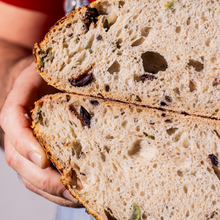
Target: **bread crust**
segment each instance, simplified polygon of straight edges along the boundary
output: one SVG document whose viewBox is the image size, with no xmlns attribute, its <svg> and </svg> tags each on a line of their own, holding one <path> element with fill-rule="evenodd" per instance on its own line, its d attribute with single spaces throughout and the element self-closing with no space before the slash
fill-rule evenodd
<svg viewBox="0 0 220 220">
<path fill-rule="evenodd" d="M 45 105 L 48 101 L 52 100 L 56 103 L 62 103 L 66 96 L 67 95 L 71 96 L 71 100 L 77 102 L 77 100 L 86 99 L 90 100 L 94 98 L 89 96 L 67 94 L 59 93 L 57 94 L 43 97 L 42 99 L 35 103 L 35 107 L 32 111 L 32 128 L 36 137 L 46 151 L 48 157 L 61 174 L 61 180 L 64 185 L 69 191 L 79 202 L 85 206 L 89 214 L 91 214 L 98 220 L 107 220 L 97 214 L 96 211 L 91 208 L 78 194 L 78 190 L 73 188 L 68 180 L 68 170 L 63 170 L 56 158 L 52 156 L 51 148 L 44 139 L 43 136 L 44 136 L 39 129 L 38 122 L 36 125 L 36 114 L 40 106 Z M 212 119 L 198 117 L 165 111 L 146 108 L 148 107 L 137 106 L 133 104 L 129 104 L 125 103 L 117 102 L 110 100 L 105 100 L 98 98 L 95 99 L 100 103 L 100 105 L 110 106 L 114 108 L 114 106 L 121 109 L 137 109 L 141 110 L 142 114 L 147 116 L 150 115 L 164 115 L 168 118 L 172 118 L 172 120 L 185 121 L 190 121 L 190 123 L 200 123 L 201 130 L 202 129 L 201 125 L 204 125 L 204 129 L 207 129 L 207 126 L 213 129 L 213 127 L 220 130 L 220 125 L 218 120 L 210 120 Z M 77 173 L 77 168 L 72 167 L 73 170 Z M 73 115 L 74 118 L 78 116 Z M 158 120 L 162 120 L 159 117 Z"/>
<path fill-rule="evenodd" d="M 33 49 L 33 54 L 36 65 L 35 68 L 48 84 L 50 83 L 44 73 L 41 69 L 40 59 L 38 55 L 38 53 L 43 47 L 49 39 L 53 32 L 55 32 L 61 27 L 63 23 L 67 22 L 71 19 L 75 19 L 73 18 L 81 11 L 83 11 L 87 9 L 88 8 L 97 8 L 95 7 L 103 1 L 104 0 L 98 0 L 94 2 L 93 2 L 88 5 L 83 5 L 81 9 L 80 7 L 73 11 L 68 14 L 67 16 L 63 17 L 59 20 L 50 28 L 48 32 L 45 36 L 42 42 L 38 45 L 38 43 L 35 43 Z"/>
<path fill-rule="evenodd" d="M 116 105 L 124 109 L 133 108 L 138 108 L 145 112 L 146 115 L 166 114 L 167 117 L 173 118 L 179 120 L 185 119 L 190 121 L 193 123 L 200 123 L 204 125 L 204 129 L 207 125 L 211 126 L 218 127 L 220 126 L 219 118 L 220 120 L 220 113 L 213 116 L 208 116 L 202 111 L 199 112 L 195 110 L 191 109 L 189 114 L 182 111 L 177 107 L 172 105 L 171 106 L 164 106 L 161 108 L 148 104 L 143 104 L 138 101 L 131 101 L 127 100 L 118 93 L 113 95 L 106 99 L 103 98 L 108 96 L 109 92 L 104 92 L 101 94 L 97 94 L 93 89 L 89 88 L 85 88 L 85 94 L 88 95 L 84 95 L 78 90 L 72 90 L 67 88 L 65 91 L 70 93 L 74 93 L 73 97 L 78 98 L 76 97 L 94 98 L 100 102 L 103 102 L 107 105 L 113 106 Z M 45 150 L 48 157 L 61 174 L 61 181 L 64 185 L 69 191 L 79 202 L 85 206 L 89 214 L 91 214 L 98 220 L 107 220 L 97 214 L 96 211 L 90 208 L 86 201 L 82 200 L 78 194 L 77 190 L 74 190 L 71 185 L 66 179 L 66 175 L 68 175 L 68 171 L 63 169 L 52 155 L 49 145 L 44 140 L 43 136 L 34 120 L 35 114 L 41 103 L 46 102 L 48 98 L 51 99 L 51 96 L 46 96 L 34 104 L 36 105 L 32 112 L 32 116 L 33 122 L 32 127 L 34 134 L 41 144 Z M 70 21 L 75 19 L 80 12 L 84 12 L 89 8 L 95 8 L 105 0 L 101 0 L 93 3 L 88 6 L 84 6 L 72 12 L 66 17 L 64 17 L 57 22 L 49 31 L 40 45 L 36 44 L 34 46 L 33 53 L 36 65 L 36 69 L 47 83 L 53 86 L 55 85 L 49 80 L 46 73 L 42 70 L 41 66 L 41 62 L 39 54 L 42 49 L 45 45 L 50 39 L 51 35 L 64 25 Z M 59 97 L 65 96 L 65 94 L 57 93 L 59 94 L 54 95 L 53 98 L 59 100 Z M 62 84 L 56 84 L 56 88 L 63 90 Z M 77 171 L 74 167 L 73 171 Z M 172 111 L 169 110 L 172 109 Z"/>
<path fill-rule="evenodd" d="M 33 49 L 33 53 L 36 65 L 36 69 L 47 83 L 54 86 L 60 90 L 64 90 L 71 93 L 82 94 L 97 96 L 99 95 L 95 87 L 88 85 L 83 91 L 77 88 L 69 87 L 68 86 L 64 89 L 62 82 L 58 83 L 51 79 L 51 77 L 47 75 L 44 71 L 41 66 L 41 59 L 39 55 L 40 51 L 44 48 L 47 43 L 51 41 L 53 36 L 55 32 L 58 32 L 60 28 L 61 28 L 70 21 L 77 21 L 77 16 L 84 13 L 88 8 L 98 8 L 98 5 L 104 4 L 103 2 L 109 2 L 107 1 L 102 0 L 94 2 L 87 6 L 83 6 L 82 8 L 79 8 L 71 13 L 65 17 L 61 18 L 49 31 L 46 35 L 44 39 L 39 45 L 35 44 Z M 130 103 L 134 103 L 140 105 L 142 105 L 154 108 L 161 108 L 178 112 L 186 112 L 192 115 L 204 117 L 209 117 L 215 119 L 220 119 L 220 115 L 218 111 L 219 106 L 214 106 L 215 111 L 203 109 L 198 110 L 198 108 L 193 108 L 193 107 L 189 110 L 183 106 L 181 108 L 175 104 L 176 101 L 160 107 L 157 105 L 160 103 L 155 104 L 154 102 L 145 101 L 145 96 L 142 102 L 134 100 L 129 100 L 128 97 L 123 97 L 120 93 L 114 92 L 113 96 L 112 94 L 103 90 L 102 95 L 103 97 L 121 101 Z M 209 93 L 214 94 L 217 90 L 214 88 L 212 92 Z M 212 101 L 207 101 L 207 105 L 212 103 Z M 190 69 L 187 77 L 191 76 Z M 215 75 L 209 77 L 214 79 Z M 161 93 L 165 93 L 164 89 Z M 182 100 L 186 99 L 182 96 Z M 199 81 L 198 83 L 205 84 Z M 216 97 L 212 96 L 213 100 Z M 161 98 L 157 96 L 156 98 L 158 99 Z M 186 105 L 191 104 L 186 102 Z M 193 91 L 192 92 L 192 96 L 194 96 Z M 173 91 L 169 92 L 173 94 Z M 125 2 L 130 2 L 129 0 Z M 167 10 L 167 15 L 169 12 Z M 218 85 L 218 82 L 215 84 Z M 197 104 L 196 98 L 195 101 Z M 193 88 L 190 90 L 194 90 Z M 198 93 L 198 97 L 200 97 L 199 95 Z M 189 81 L 192 82 L 193 80 Z"/>
<path fill-rule="evenodd" d="M 175 117 L 179 119 L 184 118 L 190 118 L 188 119 L 194 122 L 199 122 L 205 124 L 209 124 L 213 126 L 220 126 L 220 121 L 216 119 L 211 119 L 208 117 L 204 117 L 176 112 L 164 109 L 150 108 L 147 106 L 137 105 L 133 103 L 129 103 L 117 100 L 109 99 L 103 99 L 103 98 L 86 95 L 78 94 L 72 94 L 70 93 L 69 95 L 73 96 L 77 101 L 77 97 L 86 97 L 90 99 L 94 98 L 107 105 L 117 105 L 123 108 L 127 109 L 131 107 L 135 108 L 139 108 L 146 112 L 146 114 L 155 114 L 156 112 L 160 112 L 161 114 L 165 113 L 168 117 Z M 55 99 L 59 100 L 59 98 L 64 96 L 68 94 L 68 93 L 57 93 L 53 95 L 47 95 L 42 98 L 36 102 L 35 101 L 35 106 L 33 110 L 31 111 L 32 113 L 32 119 L 34 119 L 33 111 L 34 112 L 36 112 L 40 105 L 49 98 L 50 99 Z M 36 124 L 33 120 L 32 130 L 36 128 Z"/>
<path fill-rule="evenodd" d="M 77 199 L 79 203 L 83 205 L 86 209 L 87 213 L 92 215 L 95 219 L 100 220 L 106 220 L 102 218 L 93 210 L 84 202 L 86 201 L 81 200 L 78 195 L 67 181 L 66 181 L 64 176 L 65 172 L 62 167 L 61 167 L 57 161 L 52 155 L 52 153 L 50 147 L 42 137 L 42 135 L 40 131 L 37 128 L 35 121 L 33 118 L 34 117 L 33 113 L 36 112 L 39 107 L 44 101 L 44 100 L 48 98 L 50 96 L 45 96 L 44 98 L 39 101 L 38 100 L 35 104 L 35 108 L 31 111 L 32 113 L 32 126 L 33 132 L 35 136 L 45 151 L 48 158 L 52 163 L 57 170 L 58 170 L 61 175 L 60 179 L 62 183 L 70 193 L 73 197 Z M 59 93 L 54 96 L 58 97 L 63 94 Z M 76 171 L 75 169 L 72 170 Z"/>
</svg>

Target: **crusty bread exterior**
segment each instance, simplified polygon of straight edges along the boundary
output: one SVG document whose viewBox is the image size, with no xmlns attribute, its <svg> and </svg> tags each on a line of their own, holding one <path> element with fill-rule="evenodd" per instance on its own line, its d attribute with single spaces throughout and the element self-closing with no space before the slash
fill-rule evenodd
<svg viewBox="0 0 220 220">
<path fill-rule="evenodd" d="M 176 220 L 189 219 L 193 220 L 220 219 L 220 186 L 219 181 L 220 129 L 219 121 L 164 111 L 91 97 L 69 94 L 55 94 L 43 98 L 35 103 L 35 107 L 32 112 L 33 128 L 34 133 L 45 149 L 49 157 L 62 175 L 61 180 L 73 196 L 79 200 L 96 219 L 103 220 L 113 219 L 122 220 L 135 219 L 142 220 L 149 219 L 162 220 Z M 135 204 L 140 209 L 140 218 L 131 218 Z"/>
<path fill-rule="evenodd" d="M 34 47 L 34 53 L 37 69 L 43 78 L 50 84 L 61 90 L 73 93 L 97 96 L 159 108 L 220 119 L 220 80 L 219 76 L 220 62 L 219 44 L 220 40 L 220 3 L 216 0 L 211 1 L 199 0 L 190 1 L 186 0 L 177 1 L 167 0 L 101 0 L 76 10 L 56 23 L 50 30 L 42 42 Z"/>
</svg>

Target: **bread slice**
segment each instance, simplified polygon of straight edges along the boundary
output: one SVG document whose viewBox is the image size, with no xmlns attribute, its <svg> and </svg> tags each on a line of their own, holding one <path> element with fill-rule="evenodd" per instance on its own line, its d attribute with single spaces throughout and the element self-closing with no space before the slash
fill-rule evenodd
<svg viewBox="0 0 220 220">
<path fill-rule="evenodd" d="M 172 113 L 168 111 L 162 111 L 95 98 L 66 94 L 57 94 L 44 97 L 36 103 L 32 115 L 33 122 L 32 126 L 34 132 L 50 158 L 62 175 L 61 180 L 73 196 L 79 200 L 96 219 L 103 220 L 129 220 L 143 220 L 147 219 L 164 220 L 172 220 L 188 219 L 193 220 L 220 219 L 220 175 L 219 170 L 220 142 L 220 126 L 218 121 L 214 120 Z"/>
<path fill-rule="evenodd" d="M 175 0 L 101 0 L 84 7 L 73 12 L 56 23 L 50 30 L 41 44 L 35 45 L 34 52 L 37 69 L 44 79 L 50 84 L 61 90 L 73 93 L 97 96 L 181 112 L 216 118 L 220 119 L 220 79 L 219 75 L 220 63 L 219 43 L 220 39 L 220 12 L 219 1 L 196 0 L 192 1 L 183 0 L 179 1 Z"/>
</svg>

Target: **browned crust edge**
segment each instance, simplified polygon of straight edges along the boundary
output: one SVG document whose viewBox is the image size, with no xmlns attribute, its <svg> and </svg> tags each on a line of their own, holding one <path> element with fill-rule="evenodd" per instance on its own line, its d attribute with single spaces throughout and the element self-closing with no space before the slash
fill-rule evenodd
<svg viewBox="0 0 220 220">
<path fill-rule="evenodd" d="M 33 48 L 33 54 L 36 65 L 35 66 L 36 69 L 43 79 L 50 85 L 51 85 L 50 81 L 47 78 L 43 71 L 41 71 L 40 59 L 38 55 L 38 53 L 41 49 L 45 43 L 45 42 L 49 40 L 50 35 L 57 29 L 59 29 L 63 23 L 69 20 L 82 10 L 84 10 L 88 8 L 96 8 L 98 4 L 102 3 L 105 0 L 98 0 L 86 6 L 84 6 L 73 11 L 66 16 L 57 21 L 49 30 L 47 34 L 45 36 L 43 40 L 39 45 L 36 42 Z M 174 106 L 171 107 L 167 106 L 168 107 L 164 106 L 162 108 L 140 103 L 141 102 L 134 101 L 130 102 L 125 100 L 118 94 L 113 94 L 115 95 L 111 97 L 107 97 L 110 95 L 103 93 L 103 97 L 101 98 L 106 98 L 110 100 L 123 102 L 123 103 L 139 105 L 140 106 L 156 109 L 166 110 L 181 114 L 185 114 L 197 117 L 213 119 L 214 120 L 220 120 L 220 116 L 209 116 L 204 114 L 200 114 L 197 112 L 192 110 L 189 112 L 183 112 Z M 61 86 L 57 85 L 56 86 L 57 89 L 62 90 L 69 93 L 81 95 L 81 93 L 74 92 L 67 89 L 65 91 Z M 92 98 L 93 97 L 97 97 L 97 94 L 93 92 L 90 92 Z"/>
<path fill-rule="evenodd" d="M 97 220 L 104 220 L 104 219 L 100 217 L 100 216 L 96 214 L 96 212 L 88 207 L 83 200 L 80 199 L 77 193 L 72 189 L 70 184 L 62 177 L 64 176 L 62 176 L 64 172 L 62 168 L 58 165 L 56 160 L 52 155 L 51 150 L 50 152 L 50 147 L 41 137 L 40 133 L 37 131 L 35 131 L 35 128 L 33 128 L 34 132 L 34 134 L 37 139 L 38 140 L 45 151 L 48 157 L 52 163 L 61 174 L 60 180 L 65 187 L 71 194 L 73 197 L 77 199 L 79 203 L 83 205 L 86 209 L 88 214 L 90 214 Z"/>
<path fill-rule="evenodd" d="M 32 113 L 32 129 L 36 127 L 34 121 L 33 114 L 37 109 L 42 102 L 49 98 L 52 99 L 56 99 L 59 97 L 63 97 L 68 94 L 69 95 L 74 97 L 74 99 L 84 98 L 95 99 L 99 100 L 99 102 L 107 104 L 111 104 L 123 107 L 123 108 L 127 108 L 131 107 L 136 108 L 140 108 L 148 114 L 150 113 L 154 114 L 157 112 L 164 113 L 169 117 L 178 118 L 180 121 L 182 117 L 183 118 L 196 122 L 207 124 L 214 126 L 220 126 L 220 121 L 211 119 L 208 117 L 203 117 L 195 115 L 184 114 L 179 112 L 170 111 L 170 110 L 153 108 L 149 108 L 149 106 L 137 105 L 135 103 L 131 103 L 125 102 L 119 100 L 115 100 L 98 97 L 87 95 L 78 94 L 70 93 L 58 93 L 51 95 L 47 95 L 43 97 L 35 103 L 35 108 L 31 111 Z"/>
<path fill-rule="evenodd" d="M 79 203 L 83 205 L 86 209 L 87 213 L 92 215 L 96 220 L 105 220 L 96 213 L 93 209 L 89 208 L 89 207 L 84 201 L 80 199 L 76 191 L 73 190 L 75 189 L 72 189 L 70 184 L 64 179 L 64 172 L 63 168 L 59 166 L 56 160 L 52 155 L 52 153 L 50 149 L 50 145 L 46 143 L 42 137 L 41 133 L 38 131 L 37 126 L 37 125 L 34 120 L 34 112 L 37 111 L 38 107 L 42 104 L 45 97 L 44 97 L 35 103 L 35 108 L 30 112 L 32 112 L 31 116 L 32 120 L 32 129 L 35 136 L 45 151 L 48 158 L 60 173 L 61 175 L 60 180 L 65 187 L 71 194 L 73 197 L 77 199 Z M 59 95 L 62 95 L 60 92 Z M 74 168 L 73 170 L 75 170 Z"/>
<path fill-rule="evenodd" d="M 33 54 L 36 65 L 35 67 L 38 72 L 42 75 L 41 73 L 43 73 L 40 69 L 40 60 L 38 56 L 38 51 L 40 51 L 42 46 L 44 45 L 46 41 L 48 41 L 49 38 L 52 33 L 61 27 L 62 24 L 67 21 L 71 18 L 75 18 L 73 17 L 82 10 L 89 8 L 96 8 L 98 4 L 99 4 L 104 0 L 100 0 L 96 1 L 91 3 L 92 4 L 82 6 L 82 8 L 78 8 L 75 10 L 69 13 L 67 16 L 63 17 L 59 20 L 50 28 L 48 32 L 45 36 L 44 38 L 38 46 L 38 43 L 35 43 L 33 49 Z M 49 83 L 46 79 L 45 80 Z M 42 77 L 44 78 L 43 75 Z"/>
<path fill-rule="evenodd" d="M 79 202 L 80 203 L 84 205 L 88 213 L 98 220 L 104 220 L 103 218 L 99 216 L 96 212 L 87 205 L 85 203 L 82 199 L 80 199 L 77 193 L 78 192 L 71 188 L 70 182 L 69 184 L 64 178 L 64 170 L 58 164 L 56 160 L 52 155 L 52 153 L 50 150 L 50 145 L 47 144 L 43 139 L 41 134 L 38 130 L 37 126 L 39 126 L 35 123 L 34 116 L 34 112 L 36 112 L 41 104 L 48 99 L 58 99 L 58 98 L 66 96 L 66 93 L 56 93 L 58 94 L 51 95 L 47 95 L 36 102 L 35 103 L 35 108 L 31 111 L 32 113 L 31 118 L 32 116 L 32 126 L 33 132 L 35 136 L 38 140 L 44 149 L 48 157 L 61 174 L 62 175 L 60 179 L 63 184 L 66 188 L 70 192 L 72 196 L 76 198 Z M 107 104 L 112 104 L 120 106 L 124 108 L 128 108 L 130 107 L 137 108 L 141 108 L 146 114 L 150 113 L 152 114 L 156 112 L 159 112 L 160 114 L 165 113 L 167 117 L 171 117 L 178 118 L 181 120 L 181 118 L 185 118 L 186 120 L 190 120 L 194 122 L 200 122 L 198 123 L 208 124 L 215 127 L 216 126 L 220 127 L 219 121 L 213 120 L 206 118 L 197 117 L 189 115 L 184 115 L 179 113 L 175 113 L 167 111 L 163 111 L 155 109 L 151 109 L 146 107 L 141 106 L 141 107 L 133 104 L 129 104 L 118 102 L 116 102 L 112 100 L 108 100 L 96 97 L 96 99 L 102 103 Z M 67 95 L 74 96 L 74 99 L 77 99 L 85 97 L 86 97 L 90 99 L 92 98 L 89 96 L 81 95 L 69 94 Z"/>
</svg>

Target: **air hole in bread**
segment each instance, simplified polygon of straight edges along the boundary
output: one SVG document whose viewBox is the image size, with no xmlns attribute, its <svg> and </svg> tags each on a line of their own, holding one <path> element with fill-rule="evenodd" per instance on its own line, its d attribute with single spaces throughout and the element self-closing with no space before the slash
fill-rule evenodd
<svg viewBox="0 0 220 220">
<path fill-rule="evenodd" d="M 95 34 L 91 35 L 89 39 L 85 48 L 86 49 L 91 49 L 94 39 L 94 35 Z"/>
<path fill-rule="evenodd" d="M 133 29 L 130 29 L 128 32 L 129 35 L 132 35 L 133 31 Z"/>
<path fill-rule="evenodd" d="M 220 79 L 219 78 L 215 78 L 217 79 L 214 79 L 212 84 L 213 86 L 217 86 L 220 85 Z"/>
<path fill-rule="evenodd" d="M 107 207 L 107 211 L 105 208 L 104 212 L 108 220 L 117 220 L 113 215 L 112 211 L 108 208 Z"/>
<path fill-rule="evenodd" d="M 174 127 L 171 128 L 166 130 L 166 131 L 168 135 L 172 135 L 179 129 L 177 128 L 172 128 Z"/>
<path fill-rule="evenodd" d="M 74 142 L 72 144 L 72 156 L 75 156 L 78 160 L 80 158 L 80 154 L 82 150 L 82 146 L 80 142 L 78 141 Z"/>
<path fill-rule="evenodd" d="M 186 213 L 186 217 L 189 217 L 190 214 L 189 209 Z"/>
<path fill-rule="evenodd" d="M 122 31 L 122 29 L 118 29 L 116 35 L 116 37 L 119 37 Z"/>
<path fill-rule="evenodd" d="M 104 117 L 107 112 L 107 108 L 104 108 L 103 113 L 103 115 Z"/>
<path fill-rule="evenodd" d="M 126 206 L 127 204 L 127 202 L 123 201 L 123 205 Z M 126 209 L 124 207 L 124 212 L 126 212 Z"/>
<path fill-rule="evenodd" d="M 138 119 L 136 118 L 134 118 L 134 123 L 138 123 Z"/>
<path fill-rule="evenodd" d="M 138 46 L 139 46 L 144 43 L 145 39 L 142 37 L 140 38 L 134 42 L 133 42 L 131 46 L 133 47 Z"/>
<path fill-rule="evenodd" d="M 118 150 L 117 153 L 119 155 L 121 155 L 121 150 Z"/>
<path fill-rule="evenodd" d="M 76 54 L 76 52 L 71 52 L 68 56 L 68 58 L 71 58 L 75 56 Z"/>
<path fill-rule="evenodd" d="M 115 172 L 118 172 L 118 169 L 114 163 L 112 163 L 113 168 Z"/>
<path fill-rule="evenodd" d="M 106 92 L 109 92 L 110 90 L 110 86 L 109 85 L 105 85 L 104 88 Z"/>
<path fill-rule="evenodd" d="M 211 39 L 209 38 L 205 41 L 205 45 L 208 47 L 210 45 Z"/>
<path fill-rule="evenodd" d="M 120 49 L 121 48 L 122 38 L 120 38 L 116 41 L 116 45 L 117 49 Z"/>
<path fill-rule="evenodd" d="M 168 102 L 172 102 L 172 98 L 169 96 L 165 96 L 165 100 Z"/>
<path fill-rule="evenodd" d="M 160 54 L 156 52 L 148 51 L 144 53 L 141 56 L 143 63 L 144 71 L 150 73 L 155 74 L 159 72 L 160 71 L 165 71 L 167 68 L 168 67 L 167 62 L 164 57 Z"/>
<path fill-rule="evenodd" d="M 133 190 L 131 190 L 131 195 L 132 197 L 135 196 L 135 191 Z"/>
<path fill-rule="evenodd" d="M 67 42 L 64 42 L 63 44 L 63 48 L 68 48 L 69 44 L 68 46 Z"/>
<path fill-rule="evenodd" d="M 66 63 L 64 62 L 63 62 L 59 70 L 60 71 L 61 71 L 66 67 Z"/>
<path fill-rule="evenodd" d="M 177 87 L 172 90 L 177 94 L 180 95 L 180 89 Z"/>
<path fill-rule="evenodd" d="M 110 150 L 111 149 L 107 146 L 105 145 L 104 144 L 103 148 L 109 155 Z"/>
<path fill-rule="evenodd" d="M 75 170 L 72 169 L 70 170 L 66 173 L 63 175 L 65 176 L 60 178 L 68 180 L 66 181 L 69 182 L 70 185 L 75 186 L 75 189 L 80 190 L 83 188 L 82 184 L 79 178 L 77 178 L 77 174 L 76 174 Z"/>
<path fill-rule="evenodd" d="M 157 168 L 157 163 L 154 163 L 153 166 L 153 168 Z"/>
<path fill-rule="evenodd" d="M 211 57 L 210 61 L 212 62 L 210 63 L 214 63 L 218 60 L 217 59 L 216 57 Z"/>
<path fill-rule="evenodd" d="M 216 166 L 212 165 L 213 170 L 218 179 L 220 180 L 220 171 L 218 167 L 219 166 Z"/>
<path fill-rule="evenodd" d="M 188 192 L 188 188 L 185 184 L 183 187 L 183 191 L 187 194 Z"/>
<path fill-rule="evenodd" d="M 178 176 L 183 177 L 183 172 L 180 170 L 178 170 L 177 173 Z"/>
<path fill-rule="evenodd" d="M 111 74 L 116 73 L 118 73 L 120 70 L 120 65 L 117 60 L 115 60 L 108 69 L 107 71 Z"/>
<path fill-rule="evenodd" d="M 207 167 L 207 171 L 210 173 L 212 173 L 212 169 L 209 167 Z"/>
<path fill-rule="evenodd" d="M 107 161 L 106 160 L 106 157 L 104 153 L 102 152 L 101 151 L 100 155 L 103 162 Z"/>
<path fill-rule="evenodd" d="M 139 132 L 140 130 L 140 126 L 138 126 L 140 125 L 136 126 L 136 131 Z"/>
<path fill-rule="evenodd" d="M 113 136 L 109 134 L 108 135 L 107 134 L 105 138 L 108 140 L 110 140 L 114 139 L 114 136 Z"/>
<path fill-rule="evenodd" d="M 176 27 L 176 33 L 180 33 L 181 31 L 181 26 L 177 26 L 179 27 Z"/>
<path fill-rule="evenodd" d="M 111 13 L 107 16 L 105 16 L 103 26 L 104 27 L 106 31 L 110 31 L 109 30 L 111 27 L 112 26 L 116 23 L 118 17 L 114 12 L 112 13 Z"/>
<path fill-rule="evenodd" d="M 119 8 L 122 8 L 124 6 L 125 2 L 123 1 L 119 1 Z"/>
<path fill-rule="evenodd" d="M 190 92 L 196 91 L 196 86 L 194 82 L 192 80 L 191 82 L 190 80 L 189 85 Z"/>
<path fill-rule="evenodd" d="M 133 41 L 137 39 L 138 35 L 135 33 L 131 39 L 131 41 Z"/>
<path fill-rule="evenodd" d="M 126 128 L 127 122 L 127 120 L 123 121 L 121 125 L 122 125 L 123 128 Z"/>
<path fill-rule="evenodd" d="M 151 28 L 152 27 L 145 27 L 141 29 L 141 36 L 146 37 L 149 35 Z"/>
<path fill-rule="evenodd" d="M 117 50 L 117 56 L 121 56 L 122 54 L 123 53 L 119 50 Z"/>
<path fill-rule="evenodd" d="M 191 59 L 190 59 L 187 65 L 189 66 L 187 67 L 192 67 L 196 70 L 195 71 L 199 72 L 203 70 L 204 66 L 201 62 Z"/>
<path fill-rule="evenodd" d="M 145 196 L 145 192 L 143 191 L 141 191 L 140 194 L 140 196 L 144 197 Z"/>
<path fill-rule="evenodd" d="M 86 56 L 86 50 L 83 50 L 78 56 L 78 58 L 76 60 L 76 65 L 79 65 L 85 60 Z"/>
<path fill-rule="evenodd" d="M 216 201 L 212 201 L 212 204 L 215 205 L 216 205 L 217 202 Z M 212 218 L 213 218 L 213 217 L 212 216 Z"/>
<path fill-rule="evenodd" d="M 188 17 L 186 23 L 188 25 L 190 25 L 191 21 L 191 17 Z"/>
<path fill-rule="evenodd" d="M 182 145 L 184 148 L 188 148 L 190 144 L 187 138 L 185 138 L 182 143 Z"/>
<path fill-rule="evenodd" d="M 128 151 L 128 156 L 132 157 L 133 156 L 137 154 L 139 154 L 139 153 L 141 149 L 141 141 L 143 140 L 136 140 L 132 145 L 132 146 Z"/>
<path fill-rule="evenodd" d="M 115 80 L 113 81 L 118 81 L 119 77 L 118 74 L 115 73 L 113 79 Z M 115 86 L 116 89 L 119 89 L 117 88 L 119 87 Z"/>
<path fill-rule="evenodd" d="M 211 190 L 212 188 L 215 192 L 216 188 L 214 184 L 213 184 L 212 183 Z"/>
<path fill-rule="evenodd" d="M 138 189 L 139 189 L 139 183 L 136 182 L 135 184 L 135 188 Z"/>
<path fill-rule="evenodd" d="M 109 2 L 105 1 L 103 2 L 101 3 L 103 4 L 97 4 L 97 6 L 96 7 L 99 13 L 99 15 L 107 15 L 111 12 L 112 8 Z"/>
<path fill-rule="evenodd" d="M 213 131 L 220 140 L 220 134 L 216 131 L 218 130 L 213 130 Z"/>
</svg>

